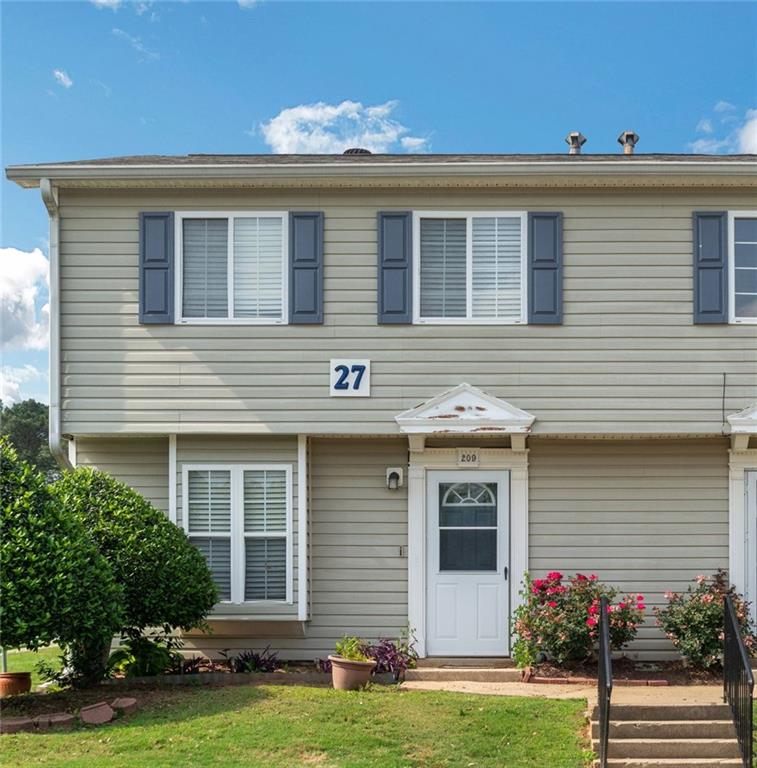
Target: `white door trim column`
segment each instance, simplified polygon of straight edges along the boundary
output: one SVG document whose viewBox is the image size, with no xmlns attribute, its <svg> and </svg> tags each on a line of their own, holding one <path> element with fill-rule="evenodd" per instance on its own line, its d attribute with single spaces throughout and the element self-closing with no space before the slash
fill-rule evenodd
<svg viewBox="0 0 757 768">
<path fill-rule="evenodd" d="M 408 473 L 408 621 L 416 639 L 416 648 L 421 657 L 426 657 L 426 618 L 427 614 L 426 597 L 426 473 L 430 470 L 458 470 L 457 447 L 424 449 L 423 442 L 410 440 L 410 457 Z M 511 614 L 520 602 L 520 585 L 524 574 L 528 567 L 528 451 L 499 448 L 481 448 L 479 468 L 483 470 L 506 470 L 510 472 L 510 568 L 509 581 Z"/>
<path fill-rule="evenodd" d="M 756 564 L 747 559 L 747 547 L 750 543 L 753 550 L 756 542 L 748 542 L 749 530 L 746 503 L 746 472 L 753 470 L 757 471 L 757 449 L 729 450 L 729 574 L 731 583 L 735 586 L 739 593 L 744 594 L 752 604 L 752 610 L 754 616 L 757 594 L 750 594 L 749 585 L 754 579 L 754 574 L 750 580 L 748 569 L 754 570 Z"/>
<path fill-rule="evenodd" d="M 308 440 L 307 435 L 298 434 L 298 452 L 297 469 L 298 491 L 297 495 L 298 513 L 298 524 L 297 528 L 298 536 L 297 546 L 298 562 L 298 620 L 307 621 L 309 612 L 308 587 Z"/>
</svg>

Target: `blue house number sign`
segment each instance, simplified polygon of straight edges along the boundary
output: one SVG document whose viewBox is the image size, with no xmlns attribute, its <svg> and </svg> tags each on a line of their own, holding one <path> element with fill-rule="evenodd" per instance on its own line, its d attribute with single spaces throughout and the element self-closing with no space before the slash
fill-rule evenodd
<svg viewBox="0 0 757 768">
<path fill-rule="evenodd" d="M 362 359 L 331 359 L 330 364 L 330 395 L 345 397 L 370 397 L 370 360 Z"/>
</svg>

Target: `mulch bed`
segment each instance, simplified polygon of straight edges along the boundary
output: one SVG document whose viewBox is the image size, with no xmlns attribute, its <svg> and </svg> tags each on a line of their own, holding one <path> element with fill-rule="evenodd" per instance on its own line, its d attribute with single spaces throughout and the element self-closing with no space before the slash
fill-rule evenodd
<svg viewBox="0 0 757 768">
<path fill-rule="evenodd" d="M 656 681 L 664 681 L 669 685 L 705 685 L 722 684 L 722 674 L 721 670 L 711 671 L 700 671 L 689 668 L 680 661 L 641 662 L 626 658 L 613 659 L 613 681 L 622 683 L 626 681 L 630 684 L 646 684 L 654 685 Z M 533 677 L 555 679 L 596 683 L 597 677 L 597 662 L 593 662 L 570 663 L 563 666 L 558 666 L 548 663 L 543 663 L 533 668 Z"/>
</svg>

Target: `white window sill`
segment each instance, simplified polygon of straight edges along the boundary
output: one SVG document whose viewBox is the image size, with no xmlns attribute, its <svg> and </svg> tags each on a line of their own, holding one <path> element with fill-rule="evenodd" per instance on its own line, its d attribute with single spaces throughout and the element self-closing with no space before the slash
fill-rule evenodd
<svg viewBox="0 0 757 768">
<path fill-rule="evenodd" d="M 199 318 L 195 319 L 180 319 L 175 322 L 175 325 L 195 325 L 218 326 L 247 325 L 288 325 L 288 322 L 280 319 L 259 319 L 249 318 L 245 319 L 213 318 Z"/>
<path fill-rule="evenodd" d="M 425 319 L 418 318 L 413 321 L 413 325 L 464 325 L 468 326 L 487 325 L 528 325 L 527 321 L 519 319 L 515 320 L 495 318 L 490 319 L 482 318 L 447 318 Z"/>
</svg>

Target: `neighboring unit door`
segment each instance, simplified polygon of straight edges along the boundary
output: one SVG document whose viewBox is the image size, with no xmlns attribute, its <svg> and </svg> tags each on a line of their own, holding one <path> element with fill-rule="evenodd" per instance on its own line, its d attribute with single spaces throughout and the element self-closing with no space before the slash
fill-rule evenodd
<svg viewBox="0 0 757 768">
<path fill-rule="evenodd" d="M 745 494 L 747 530 L 746 543 L 746 554 L 745 561 L 746 577 L 745 598 L 749 602 L 753 620 L 757 622 L 757 470 L 745 472 Z"/>
<path fill-rule="evenodd" d="M 429 471 L 427 475 L 427 655 L 474 656 L 509 656 L 509 573 L 509 473 L 505 471 Z"/>
</svg>

